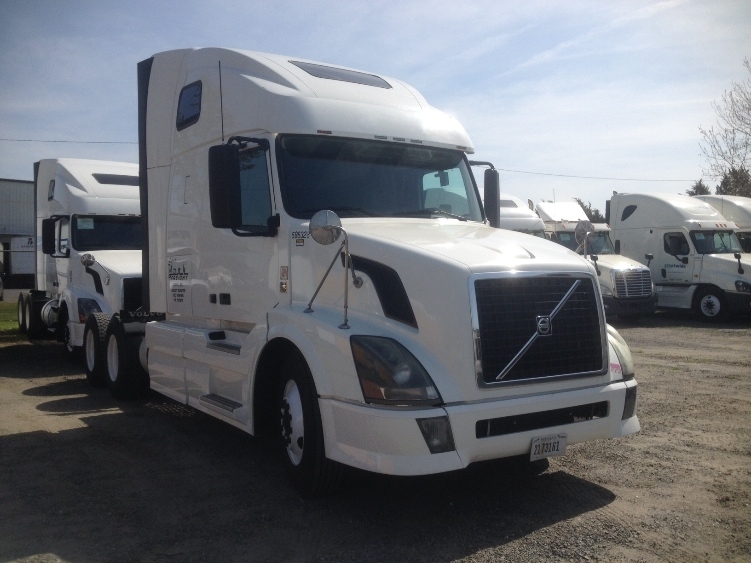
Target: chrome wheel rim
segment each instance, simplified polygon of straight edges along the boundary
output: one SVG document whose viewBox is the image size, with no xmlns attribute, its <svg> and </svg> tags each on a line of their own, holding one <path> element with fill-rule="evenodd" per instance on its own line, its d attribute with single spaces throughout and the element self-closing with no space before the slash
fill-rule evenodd
<svg viewBox="0 0 751 563">
<path fill-rule="evenodd" d="M 117 381 L 119 364 L 119 355 L 117 341 L 114 335 L 111 335 L 107 344 L 107 370 L 109 378 L 113 382 Z"/>
<path fill-rule="evenodd" d="M 707 295 L 701 298 L 700 307 L 703 314 L 708 317 L 715 317 L 720 313 L 721 305 L 720 301 L 718 297 L 714 295 Z"/>
<path fill-rule="evenodd" d="M 85 354 L 86 364 L 89 372 L 93 372 L 95 367 L 95 344 L 93 335 L 93 331 L 87 331 L 85 341 Z"/>
<path fill-rule="evenodd" d="M 304 424 L 302 402 L 299 389 L 295 381 L 291 380 L 287 382 L 284 390 L 281 407 L 281 430 L 283 439 L 288 457 L 291 463 L 296 466 L 301 463 L 304 446 Z"/>
</svg>

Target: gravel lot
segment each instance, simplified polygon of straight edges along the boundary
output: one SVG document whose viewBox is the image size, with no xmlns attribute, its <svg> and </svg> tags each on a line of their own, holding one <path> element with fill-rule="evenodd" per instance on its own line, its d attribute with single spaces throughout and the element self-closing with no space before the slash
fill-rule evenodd
<svg viewBox="0 0 751 563">
<path fill-rule="evenodd" d="M 290 489 L 268 444 L 156 394 L 134 403 L 116 403 L 106 390 L 88 388 L 81 366 L 67 363 L 60 345 L 53 342 L 0 344 L 0 561 L 427 561 L 751 561 L 751 321 L 745 319 L 715 326 L 701 324 L 686 314 L 661 313 L 635 324 L 613 321 L 631 346 L 637 369 L 641 433 L 628 438 L 570 446 L 568 456 L 551 460 L 549 469 L 537 477 L 526 477 L 504 463 L 488 463 L 452 474 L 400 480 L 348 470 L 342 489 L 330 499 L 303 501 Z"/>
</svg>

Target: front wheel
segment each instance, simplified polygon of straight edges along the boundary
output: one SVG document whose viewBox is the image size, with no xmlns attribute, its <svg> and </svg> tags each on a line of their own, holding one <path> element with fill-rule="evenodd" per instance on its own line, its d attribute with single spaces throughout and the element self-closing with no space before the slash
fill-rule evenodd
<svg viewBox="0 0 751 563">
<path fill-rule="evenodd" d="M 728 311 L 727 302 L 723 292 L 717 288 L 710 287 L 701 289 L 697 292 L 695 299 L 695 310 L 703 320 L 711 322 L 718 322 L 725 319 Z"/>
<path fill-rule="evenodd" d="M 300 495 L 304 497 L 316 497 L 325 495 L 334 489 L 340 477 L 340 467 L 334 462 L 326 458 L 320 412 L 315 387 L 307 365 L 299 353 L 293 353 L 284 360 L 278 390 L 278 398 L 280 421 L 279 447 L 291 481 Z"/>
<path fill-rule="evenodd" d="M 93 313 L 89 315 L 84 328 L 84 344 L 83 348 L 85 364 L 85 370 L 87 379 L 90 384 L 95 387 L 101 387 L 106 385 L 106 349 L 105 338 L 108 325 L 110 321 L 109 316 L 103 313 Z"/>
</svg>

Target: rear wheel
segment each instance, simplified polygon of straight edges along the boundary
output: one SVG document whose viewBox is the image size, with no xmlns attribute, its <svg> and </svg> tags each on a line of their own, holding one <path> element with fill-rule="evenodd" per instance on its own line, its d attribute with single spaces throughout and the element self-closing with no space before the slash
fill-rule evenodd
<svg viewBox="0 0 751 563">
<path fill-rule="evenodd" d="M 278 390 L 278 398 L 280 422 L 279 447 L 291 481 L 300 495 L 306 497 L 322 496 L 332 491 L 338 483 L 340 476 L 340 467 L 334 462 L 326 458 L 320 412 L 315 387 L 307 365 L 299 353 L 293 353 L 284 360 Z"/>
<path fill-rule="evenodd" d="M 25 318 L 27 335 L 30 340 L 42 338 L 44 331 L 44 326 L 41 317 L 41 309 L 46 300 L 39 300 L 35 298 L 33 293 L 28 293 L 25 299 Z"/>
<path fill-rule="evenodd" d="M 84 330 L 84 344 L 83 348 L 85 364 L 85 370 L 87 379 L 90 384 L 95 387 L 101 387 L 106 385 L 106 343 L 105 338 L 107 329 L 109 322 L 109 316 L 103 313 L 91 313 L 87 319 Z"/>
<path fill-rule="evenodd" d="M 26 334 L 27 330 L 26 319 L 26 314 L 25 295 L 21 292 L 18 297 L 17 307 L 18 325 L 18 329 L 21 334 Z"/>
<path fill-rule="evenodd" d="M 723 291 L 717 288 L 711 287 L 700 289 L 697 293 L 694 304 L 695 310 L 703 320 L 711 322 L 718 322 L 723 320 L 727 317 L 728 309 L 727 302 Z"/>
<path fill-rule="evenodd" d="M 144 395 L 148 389 L 148 378 L 140 363 L 138 356 L 138 348 L 140 344 L 140 335 L 130 335 L 126 333 L 123 324 L 116 315 L 111 320 L 107 329 L 106 338 L 106 361 L 107 383 L 113 396 L 118 399 L 124 400 L 138 397 Z"/>
</svg>

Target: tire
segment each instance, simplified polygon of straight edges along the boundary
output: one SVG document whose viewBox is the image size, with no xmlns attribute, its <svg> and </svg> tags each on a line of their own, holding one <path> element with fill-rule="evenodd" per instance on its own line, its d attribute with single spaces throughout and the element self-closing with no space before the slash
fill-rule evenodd
<svg viewBox="0 0 751 563">
<path fill-rule="evenodd" d="M 28 293 L 25 299 L 25 313 L 26 331 L 27 335 L 30 340 L 40 339 L 44 333 L 44 325 L 41 318 L 41 309 L 47 299 L 41 300 L 35 299 L 34 294 L 32 293 Z"/>
<path fill-rule="evenodd" d="M 109 316 L 103 313 L 91 313 L 87 319 L 84 330 L 83 345 L 83 352 L 86 377 L 90 385 L 94 387 L 102 387 L 107 384 L 106 363 L 106 340 L 105 340 L 107 328 L 110 321 Z"/>
<path fill-rule="evenodd" d="M 728 309 L 727 302 L 723 291 L 717 288 L 711 287 L 699 289 L 695 297 L 694 306 L 696 312 L 702 320 L 710 322 L 719 322 L 723 320 L 727 317 Z"/>
<path fill-rule="evenodd" d="M 283 362 L 276 401 L 279 406 L 279 449 L 290 480 L 298 493 L 302 496 L 308 498 L 324 496 L 332 491 L 337 485 L 341 475 L 341 468 L 336 462 L 326 459 L 321 419 L 316 390 L 307 365 L 299 353 L 291 353 Z"/>
<path fill-rule="evenodd" d="M 18 329 L 21 334 L 27 334 L 26 315 L 26 311 L 25 296 L 23 292 L 20 292 L 18 298 L 17 312 L 18 320 Z"/>
<path fill-rule="evenodd" d="M 63 343 L 66 356 L 71 363 L 77 362 L 81 357 L 81 347 L 72 345 L 70 342 L 70 336 L 69 317 L 67 305 L 63 304 L 58 317 L 58 323 L 57 330 L 60 337 L 60 341 Z"/>
<path fill-rule="evenodd" d="M 138 356 L 138 348 L 141 340 L 140 335 L 130 335 L 125 332 L 123 324 L 116 315 L 110 320 L 106 335 L 106 361 L 107 383 L 112 394 L 117 400 L 124 400 L 133 399 L 145 395 L 149 387 L 148 376 L 141 366 Z"/>
</svg>

